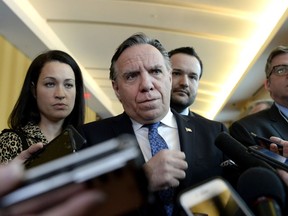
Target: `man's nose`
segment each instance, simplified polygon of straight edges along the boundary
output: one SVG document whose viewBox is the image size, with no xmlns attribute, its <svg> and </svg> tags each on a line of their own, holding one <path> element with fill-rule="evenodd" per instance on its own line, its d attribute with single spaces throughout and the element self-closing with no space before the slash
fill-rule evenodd
<svg viewBox="0 0 288 216">
<path fill-rule="evenodd" d="M 187 75 L 182 75 L 184 76 L 181 76 L 180 80 L 180 84 L 185 87 L 188 87 L 189 83 L 189 79 Z"/>
<path fill-rule="evenodd" d="M 147 91 L 152 90 L 154 86 L 153 85 L 152 79 L 151 75 L 147 72 L 143 72 L 143 74 L 142 72 L 140 76 L 141 78 L 140 83 L 140 87 L 141 91 Z"/>
</svg>

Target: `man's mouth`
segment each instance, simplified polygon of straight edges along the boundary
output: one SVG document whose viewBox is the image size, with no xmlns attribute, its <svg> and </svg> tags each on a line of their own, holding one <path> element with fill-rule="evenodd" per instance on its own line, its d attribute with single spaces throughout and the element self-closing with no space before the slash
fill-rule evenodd
<svg viewBox="0 0 288 216">
<path fill-rule="evenodd" d="M 189 95 L 189 92 L 184 90 L 175 90 L 174 93 L 177 93 Z"/>
<path fill-rule="evenodd" d="M 156 101 L 156 99 L 149 99 L 141 101 L 138 103 L 147 103 Z"/>
</svg>

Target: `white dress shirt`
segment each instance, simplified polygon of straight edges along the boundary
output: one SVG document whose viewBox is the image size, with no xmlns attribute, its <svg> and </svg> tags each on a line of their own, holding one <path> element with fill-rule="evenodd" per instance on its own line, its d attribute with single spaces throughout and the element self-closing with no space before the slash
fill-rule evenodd
<svg viewBox="0 0 288 216">
<path fill-rule="evenodd" d="M 169 111 L 165 117 L 161 120 L 161 124 L 158 128 L 158 132 L 163 138 L 166 142 L 168 146 L 169 150 L 170 149 L 180 150 L 180 143 L 179 139 L 177 123 L 175 118 L 170 109 Z M 131 120 L 133 124 L 133 128 L 136 135 L 136 138 L 138 142 L 143 155 L 146 162 L 152 157 L 150 144 L 148 138 L 148 128 L 146 127 L 141 127 L 144 125 L 142 125 L 132 119 Z"/>
<path fill-rule="evenodd" d="M 189 107 L 188 107 L 181 112 L 179 114 L 188 116 L 190 111 Z"/>
</svg>

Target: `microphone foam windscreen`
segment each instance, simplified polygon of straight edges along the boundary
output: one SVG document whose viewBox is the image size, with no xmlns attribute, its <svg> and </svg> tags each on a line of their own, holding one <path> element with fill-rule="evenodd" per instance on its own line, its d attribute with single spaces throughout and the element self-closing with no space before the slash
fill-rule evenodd
<svg viewBox="0 0 288 216">
<path fill-rule="evenodd" d="M 260 159 L 256 158 L 247 151 L 247 148 L 231 136 L 226 132 L 221 132 L 217 137 L 215 141 L 215 145 L 230 159 L 236 163 L 240 168 L 244 169 L 244 170 L 252 167 L 256 167 L 260 166 L 261 167 L 265 167 L 274 171 L 276 170 L 269 165 L 269 164 L 264 161 Z"/>
<path fill-rule="evenodd" d="M 279 177 L 275 173 L 268 169 L 261 167 L 255 167 L 247 170 L 240 176 L 237 186 L 237 190 L 241 197 L 245 200 L 248 205 L 252 205 L 258 198 L 263 197 L 268 197 L 273 199 L 279 204 L 282 209 L 285 204 L 286 195 L 285 194 L 285 188 L 282 182 Z"/>
</svg>

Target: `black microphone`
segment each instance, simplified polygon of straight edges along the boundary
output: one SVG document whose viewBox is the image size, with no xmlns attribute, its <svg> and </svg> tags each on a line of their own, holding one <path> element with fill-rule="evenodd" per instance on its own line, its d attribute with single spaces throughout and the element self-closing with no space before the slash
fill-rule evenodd
<svg viewBox="0 0 288 216">
<path fill-rule="evenodd" d="M 286 197 L 285 192 L 285 188 L 280 178 L 272 171 L 262 167 L 256 167 L 246 170 L 240 177 L 237 186 L 237 190 L 239 194 L 254 213 L 255 215 L 264 216 L 279 216 L 283 215 Z"/>
<path fill-rule="evenodd" d="M 215 144 L 226 156 L 234 162 L 235 162 L 238 167 L 239 167 L 243 170 L 254 167 L 264 167 L 269 169 L 275 172 L 276 174 L 276 170 L 274 168 L 264 161 L 256 158 L 247 151 L 247 148 L 231 136 L 226 132 L 222 132 L 216 137 Z"/>
</svg>

